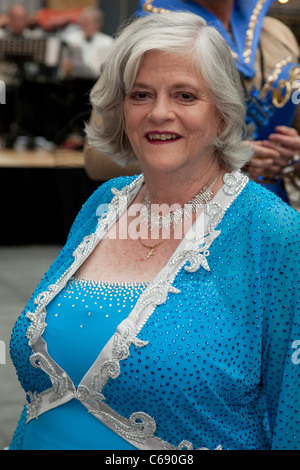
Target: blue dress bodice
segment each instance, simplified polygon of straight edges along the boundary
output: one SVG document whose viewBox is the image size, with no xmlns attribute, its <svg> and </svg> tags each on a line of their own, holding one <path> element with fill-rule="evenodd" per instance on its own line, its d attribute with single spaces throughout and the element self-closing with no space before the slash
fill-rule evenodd
<svg viewBox="0 0 300 470">
<path fill-rule="evenodd" d="M 121 320 L 125 318 L 133 307 L 139 296 L 146 286 L 146 283 L 113 283 L 71 278 L 64 289 L 53 300 L 47 307 L 46 321 L 47 325 L 43 337 L 47 344 L 49 354 L 67 373 L 77 387 L 85 374 L 95 361 L 99 353 L 113 333 Z M 76 399 L 51 410 L 25 425 L 23 450 L 30 450 L 97 449 L 132 449 L 132 446 L 95 419 Z"/>
</svg>

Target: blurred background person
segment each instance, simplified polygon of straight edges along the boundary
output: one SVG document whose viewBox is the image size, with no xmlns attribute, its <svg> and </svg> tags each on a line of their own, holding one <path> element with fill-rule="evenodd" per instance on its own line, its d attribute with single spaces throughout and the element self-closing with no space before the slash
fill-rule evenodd
<svg viewBox="0 0 300 470">
<path fill-rule="evenodd" d="M 104 62 L 113 43 L 113 38 L 101 31 L 104 21 L 104 14 L 99 8 L 88 7 L 83 10 L 79 18 L 78 28 L 68 28 L 62 33 L 62 37 L 68 47 L 68 53 L 63 62 L 63 68 L 66 74 L 73 76 L 98 78 L 100 71 L 100 65 Z"/>
<path fill-rule="evenodd" d="M 1 38 L 9 35 L 20 36 L 28 36 L 30 33 L 28 27 L 29 22 L 29 18 L 27 10 L 23 5 L 13 5 L 9 10 L 7 18 L 7 22 L 1 32 Z"/>
<path fill-rule="evenodd" d="M 100 74 L 101 65 L 105 60 L 114 40 L 111 36 L 102 32 L 105 19 L 104 13 L 98 7 L 87 7 L 83 9 L 75 23 L 70 23 L 59 32 L 63 45 L 63 49 L 59 74 L 62 81 L 68 97 L 68 104 L 69 116 L 67 128 L 63 128 L 62 132 L 57 135 L 56 143 L 61 144 L 69 148 L 78 148 L 82 149 L 84 142 L 84 135 L 83 130 L 85 122 L 89 119 L 91 112 L 91 108 L 89 100 L 89 93 Z"/>
<path fill-rule="evenodd" d="M 36 64 L 29 65 L 17 52 L 17 49 L 11 48 L 7 48 L 0 62 L 0 78 L 6 85 L 7 105 L 0 117 L 0 133 L 5 136 L 5 140 L 11 145 L 16 136 L 16 126 L 20 124 L 22 92 L 21 88 L 25 79 L 31 76 L 36 76 L 38 69 Z M 24 5 L 19 4 L 15 4 L 8 10 L 4 24 L 0 31 L 0 42 L 14 41 L 15 46 L 17 41 L 31 39 L 40 39 L 45 35 L 41 29 L 36 27 L 32 28 L 28 11 Z"/>
</svg>

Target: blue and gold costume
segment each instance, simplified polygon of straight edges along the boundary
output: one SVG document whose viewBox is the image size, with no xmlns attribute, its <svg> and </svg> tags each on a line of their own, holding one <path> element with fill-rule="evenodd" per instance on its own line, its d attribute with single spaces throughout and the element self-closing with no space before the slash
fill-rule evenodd
<svg viewBox="0 0 300 470">
<path fill-rule="evenodd" d="M 214 26 L 222 35 L 230 47 L 237 67 L 244 79 L 252 79 L 256 74 L 256 57 L 264 21 L 270 6 L 275 0 L 263 0 L 235 1 L 230 25 L 231 31 L 227 31 L 222 22 L 207 10 L 193 1 L 175 0 L 141 0 L 139 8 L 136 14 L 140 16 L 150 13 L 162 13 L 169 10 L 185 10 L 196 14 L 204 18 L 208 24 Z M 297 105 L 296 100 L 292 100 L 293 91 L 297 90 L 297 79 L 300 79 L 300 67 L 296 57 L 287 50 L 285 56 L 275 64 L 271 73 L 267 78 L 261 89 L 253 89 L 248 98 L 248 111 L 247 120 L 250 137 L 256 140 L 266 139 L 276 125 L 284 124 L 288 126 L 292 124 Z"/>
</svg>

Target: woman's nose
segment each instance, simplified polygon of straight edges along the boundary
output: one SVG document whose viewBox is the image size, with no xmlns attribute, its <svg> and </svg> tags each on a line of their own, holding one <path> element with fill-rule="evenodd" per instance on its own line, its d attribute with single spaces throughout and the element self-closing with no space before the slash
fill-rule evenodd
<svg viewBox="0 0 300 470">
<path fill-rule="evenodd" d="M 159 122 L 164 122 L 168 120 L 170 120 L 174 118 L 174 111 L 171 103 L 169 97 L 163 96 L 157 96 L 155 100 L 153 101 L 151 110 L 150 111 L 149 116 L 152 121 Z"/>
</svg>

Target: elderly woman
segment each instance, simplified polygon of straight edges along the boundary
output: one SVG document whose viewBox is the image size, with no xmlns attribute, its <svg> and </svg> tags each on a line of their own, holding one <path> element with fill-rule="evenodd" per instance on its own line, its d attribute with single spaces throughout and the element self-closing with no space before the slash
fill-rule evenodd
<svg viewBox="0 0 300 470">
<path fill-rule="evenodd" d="M 41 282 L 15 326 L 11 344 L 12 357 L 28 398 L 10 449 L 17 449 L 258 449 L 299 449 L 299 314 L 297 296 L 298 214 L 274 195 L 247 178 L 239 170 L 250 157 L 249 150 L 241 141 L 244 111 L 240 82 L 229 48 L 218 32 L 198 16 L 188 13 L 168 13 L 164 15 L 152 15 L 135 21 L 124 29 L 116 40 L 100 78 L 91 94 L 93 106 L 103 124 L 88 129 L 89 141 L 101 151 L 125 165 L 138 159 L 143 171 L 139 176 L 118 178 L 102 185 L 84 206 L 73 225 L 66 245 Z"/>
</svg>

